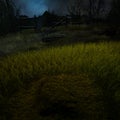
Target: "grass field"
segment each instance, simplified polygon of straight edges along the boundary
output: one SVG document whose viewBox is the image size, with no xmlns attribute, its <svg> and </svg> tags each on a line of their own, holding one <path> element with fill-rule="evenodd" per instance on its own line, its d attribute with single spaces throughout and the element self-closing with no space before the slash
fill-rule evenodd
<svg viewBox="0 0 120 120">
<path fill-rule="evenodd" d="M 120 42 L 113 42 L 79 43 L 77 41 L 77 44 L 57 45 L 53 47 L 37 50 L 22 52 L 18 52 L 15 54 L 1 58 L 0 61 L 0 120 L 63 120 L 115 120 L 120 118 Z"/>
<path fill-rule="evenodd" d="M 39 82 L 44 80 L 43 78 L 45 77 L 45 81 L 49 81 L 50 82 L 51 77 L 54 76 L 68 76 L 70 81 L 64 81 L 69 84 L 73 84 L 73 89 L 77 90 L 74 84 L 74 79 L 80 80 L 80 78 L 76 76 L 80 76 L 83 75 L 83 78 L 86 82 L 86 77 L 84 79 L 84 74 L 86 76 L 91 80 L 90 82 L 94 83 L 100 87 L 102 93 L 101 97 L 105 97 L 105 100 L 102 100 L 105 102 L 106 99 L 110 97 L 109 102 L 113 99 L 115 103 L 117 102 L 119 106 L 120 100 L 119 92 L 120 92 L 119 86 L 120 74 L 120 58 L 119 56 L 120 52 L 119 47 L 120 49 L 120 43 L 114 42 L 107 43 L 105 42 L 106 43 L 101 43 L 97 44 L 93 43 L 87 44 L 79 44 L 72 46 L 68 46 L 53 48 L 45 49 L 47 50 L 29 52 L 18 54 L 19 55 L 10 56 L 1 61 L 0 62 L 0 70 L 1 90 L 3 90 L 1 94 L 1 98 L 8 97 L 7 100 L 16 94 L 15 91 L 17 91 L 22 88 L 26 89 L 26 86 L 30 86 L 28 85 L 32 82 L 40 81 Z M 56 82 L 52 84 L 56 86 L 57 83 L 58 84 L 59 87 L 59 81 L 57 82 L 57 78 L 59 80 L 57 77 Z M 74 75 L 73 80 L 72 82 L 69 76 Z M 34 92 L 33 96 L 31 92 L 31 97 L 33 97 L 35 93 Z M 66 98 L 66 94 L 65 97 L 63 91 L 63 96 Z M 65 85 L 62 89 L 64 90 Z M 81 90 L 79 91 L 80 93 L 81 95 Z M 82 94 L 87 94 L 83 92 Z M 70 89 L 69 93 L 72 90 Z M 56 99 L 58 98 L 55 95 Z M 62 78 L 66 80 L 64 77 Z M 47 95 L 44 97 L 48 97 Z M 48 98 L 48 100 L 50 99 L 52 98 Z M 111 103 L 111 107 L 113 107 L 112 105 Z M 61 96 L 58 95 L 60 98 Z M 94 88 L 93 86 L 92 89 Z M 44 95 L 44 90 L 43 93 Z M 52 95 L 52 90 L 51 93 Z M 59 95 L 59 90 L 58 93 Z M 97 91 L 92 91 L 95 92 Z"/>
</svg>

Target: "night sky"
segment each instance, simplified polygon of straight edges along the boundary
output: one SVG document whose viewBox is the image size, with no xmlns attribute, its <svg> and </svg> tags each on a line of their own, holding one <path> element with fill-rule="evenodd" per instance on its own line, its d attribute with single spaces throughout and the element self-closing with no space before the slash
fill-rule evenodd
<svg viewBox="0 0 120 120">
<path fill-rule="evenodd" d="M 60 14 L 66 14 L 67 12 L 67 7 L 66 7 L 69 3 L 71 1 L 75 2 L 74 1 L 76 0 L 14 0 L 17 7 L 18 8 L 20 8 L 21 14 L 30 16 L 31 17 L 35 15 L 39 15 L 43 14 L 46 10 L 55 11 L 55 13 Z M 88 3 L 87 1 L 89 0 L 83 0 L 83 2 Z M 106 3 L 108 3 L 112 0 L 104 0 L 108 2 Z"/>
<path fill-rule="evenodd" d="M 39 15 L 43 14 L 46 10 L 54 11 L 58 14 L 62 14 L 66 13 L 67 9 L 66 11 L 66 2 L 68 2 L 68 0 L 14 0 L 17 7 L 18 8 L 20 8 L 21 15 L 22 14 L 30 16 Z"/>
</svg>

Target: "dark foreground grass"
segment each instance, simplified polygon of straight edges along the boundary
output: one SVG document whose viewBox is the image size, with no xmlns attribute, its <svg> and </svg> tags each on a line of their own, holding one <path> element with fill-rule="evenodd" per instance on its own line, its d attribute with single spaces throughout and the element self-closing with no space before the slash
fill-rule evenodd
<svg viewBox="0 0 120 120">
<path fill-rule="evenodd" d="M 50 120 L 54 117 L 54 120 L 70 119 L 74 118 L 74 120 L 79 118 L 89 120 L 96 120 L 105 118 L 115 120 L 120 117 L 120 48 L 120 42 L 103 42 L 99 43 L 81 44 L 54 48 L 50 48 L 45 50 L 22 53 L 2 59 L 0 62 L 0 109 L 0 114 L 1 118 L 0 119 L 5 120 L 9 118 L 15 119 L 34 120 L 32 119 L 45 120 Z M 45 81 L 45 84 L 41 83 L 41 81 Z M 70 108 L 68 104 L 70 104 Z M 62 110 L 65 109 L 65 111 Z M 95 116 L 95 118 L 92 117 Z"/>
<path fill-rule="evenodd" d="M 105 119 L 106 114 L 104 108 L 103 103 L 101 90 L 97 87 L 95 86 L 91 80 L 89 80 L 88 76 L 82 75 L 60 75 L 56 76 L 50 76 L 46 77 L 46 76 L 41 79 L 36 81 L 32 84 L 28 90 L 22 89 L 12 100 L 12 110 L 11 110 L 13 114 L 13 120 L 84 120 L 82 119 L 88 120 L 86 119 L 98 120 Z"/>
</svg>

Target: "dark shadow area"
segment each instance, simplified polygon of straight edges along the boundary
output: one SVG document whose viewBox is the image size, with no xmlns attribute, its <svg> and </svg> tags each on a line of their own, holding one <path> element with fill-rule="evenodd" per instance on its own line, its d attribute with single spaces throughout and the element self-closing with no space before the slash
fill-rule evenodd
<svg viewBox="0 0 120 120">
<path fill-rule="evenodd" d="M 53 116 L 58 115 L 62 118 L 60 119 L 64 118 L 62 119 L 74 119 L 78 120 L 79 119 L 83 120 L 85 118 L 84 113 L 80 113 L 80 111 L 79 111 L 75 108 L 71 106 L 72 107 L 66 105 L 69 104 L 73 104 L 72 101 L 68 102 L 69 101 L 58 101 L 58 103 L 51 104 L 50 107 L 45 109 L 40 112 L 40 116 L 44 117 L 49 116 Z"/>
</svg>

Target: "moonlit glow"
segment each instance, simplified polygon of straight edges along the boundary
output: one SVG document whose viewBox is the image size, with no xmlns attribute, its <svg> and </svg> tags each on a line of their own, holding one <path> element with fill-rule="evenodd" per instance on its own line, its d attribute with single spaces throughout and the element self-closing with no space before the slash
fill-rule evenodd
<svg viewBox="0 0 120 120">
<path fill-rule="evenodd" d="M 46 10 L 48 10 L 47 4 L 46 6 L 44 0 L 15 0 L 16 5 L 19 9 L 20 7 L 20 12 L 21 14 L 31 16 L 31 17 L 35 15 L 39 15 L 43 14 Z"/>
<path fill-rule="evenodd" d="M 38 2 L 36 2 L 32 1 L 28 3 L 27 6 L 27 8 L 28 12 L 27 10 L 28 14 L 32 15 L 36 14 L 37 15 L 44 14 L 42 13 L 48 9 L 47 7 L 42 1 Z"/>
<path fill-rule="evenodd" d="M 69 0 L 14 0 L 17 7 L 18 8 L 20 8 L 21 14 L 30 16 L 31 17 L 35 15 L 40 15 L 42 14 L 47 10 L 53 11 L 59 14 L 62 14 L 66 12 L 66 1 L 68 2 Z"/>
</svg>

